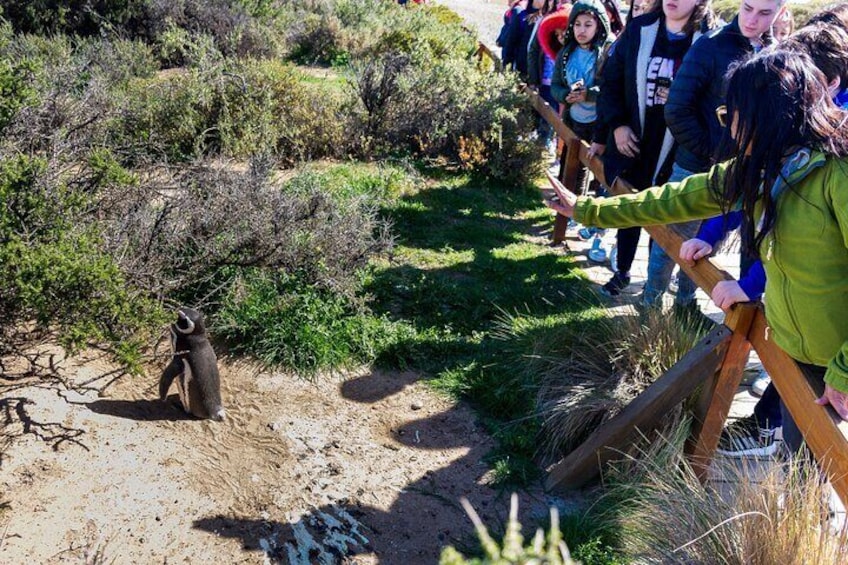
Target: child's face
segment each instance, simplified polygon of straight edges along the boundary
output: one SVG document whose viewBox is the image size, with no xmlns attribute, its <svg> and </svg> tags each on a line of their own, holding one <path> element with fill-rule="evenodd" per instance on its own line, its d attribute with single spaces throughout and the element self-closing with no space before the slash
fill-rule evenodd
<svg viewBox="0 0 848 565">
<path fill-rule="evenodd" d="M 591 44 L 595 38 L 598 30 L 598 23 L 596 19 L 592 14 L 582 13 L 575 18 L 573 29 L 575 39 L 580 46 L 586 46 Z"/>
<path fill-rule="evenodd" d="M 792 18 L 791 14 L 785 9 L 775 21 L 772 28 L 772 35 L 776 41 L 781 41 L 790 35 L 791 31 Z"/>
<path fill-rule="evenodd" d="M 654 4 L 653 0 L 633 0 L 633 4 L 632 17 L 635 18 L 648 12 L 652 8 Z"/>
<path fill-rule="evenodd" d="M 556 37 L 560 44 L 564 44 L 567 30 L 565 29 L 567 28 L 562 28 L 555 30 L 555 33 Z"/>
<path fill-rule="evenodd" d="M 662 5 L 663 11 L 667 19 L 673 21 L 679 21 L 688 20 L 694 11 L 698 3 L 698 0 L 663 0 Z"/>
</svg>

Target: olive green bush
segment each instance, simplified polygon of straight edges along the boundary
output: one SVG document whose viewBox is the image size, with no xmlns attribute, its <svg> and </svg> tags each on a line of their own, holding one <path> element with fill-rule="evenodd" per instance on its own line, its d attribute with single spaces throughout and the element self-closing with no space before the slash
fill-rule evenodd
<svg viewBox="0 0 848 565">
<path fill-rule="evenodd" d="M 403 148 L 411 153 L 442 164 L 454 165 L 467 170 L 478 170 L 495 178 L 518 182 L 532 177 L 539 172 L 539 150 L 528 139 L 534 128 L 534 115 L 525 97 L 520 93 L 514 75 L 493 74 L 482 71 L 469 59 L 446 59 L 419 67 L 404 55 L 390 55 L 361 68 L 357 75 L 358 93 L 365 110 L 364 139 L 366 144 L 384 152 Z"/>
<path fill-rule="evenodd" d="M 19 156 L 0 156 L 0 198 L 5 203 L 0 212 L 0 279 L 4 282 L 0 298 L 0 317 L 3 321 L 0 340 L 4 355 L 21 354 L 18 329 L 34 320 L 37 333 L 53 335 L 67 348 L 73 350 L 90 342 L 107 343 L 126 367 L 137 370 L 144 343 L 150 338 L 149 330 L 161 320 L 159 307 L 148 298 L 144 289 L 127 280 L 112 257 L 103 251 L 101 233 L 88 214 L 92 201 L 92 193 L 78 187 L 91 186 L 74 178 L 65 178 L 55 165 L 42 159 Z"/>
</svg>

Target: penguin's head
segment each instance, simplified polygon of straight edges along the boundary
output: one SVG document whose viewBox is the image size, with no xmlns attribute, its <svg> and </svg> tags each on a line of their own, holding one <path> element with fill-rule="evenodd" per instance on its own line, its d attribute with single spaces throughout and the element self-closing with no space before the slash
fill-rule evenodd
<svg viewBox="0 0 848 565">
<path fill-rule="evenodd" d="M 200 312 L 190 308 L 182 307 L 177 311 L 177 320 L 174 326 L 177 332 L 186 335 L 201 335 L 205 333 L 204 317 Z"/>
</svg>

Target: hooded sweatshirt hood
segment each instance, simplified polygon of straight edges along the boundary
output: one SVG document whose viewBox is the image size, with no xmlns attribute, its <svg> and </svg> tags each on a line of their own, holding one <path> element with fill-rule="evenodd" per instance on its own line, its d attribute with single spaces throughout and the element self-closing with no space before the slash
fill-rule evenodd
<svg viewBox="0 0 848 565">
<path fill-rule="evenodd" d="M 569 19 L 569 23 L 566 34 L 565 41 L 565 47 L 570 51 L 578 46 L 577 42 L 574 36 L 574 23 L 578 15 L 587 13 L 596 17 L 600 24 L 597 32 L 592 44 L 592 48 L 600 50 L 611 37 L 610 23 L 604 4 L 599 0 L 579 0 L 572 5 Z"/>
</svg>

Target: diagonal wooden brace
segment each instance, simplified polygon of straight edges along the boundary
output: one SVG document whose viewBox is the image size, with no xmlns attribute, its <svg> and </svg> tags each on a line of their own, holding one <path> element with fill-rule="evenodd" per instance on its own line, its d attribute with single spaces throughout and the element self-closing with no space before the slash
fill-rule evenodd
<svg viewBox="0 0 848 565">
<path fill-rule="evenodd" d="M 637 430 L 647 433 L 655 429 L 662 417 L 679 404 L 707 379 L 714 374 L 718 365 L 724 357 L 732 334 L 725 326 L 719 326 L 706 336 L 677 363 L 613 418 L 595 431 L 591 436 L 564 459 L 548 469 L 546 489 L 567 489 L 581 486 L 596 476 L 603 465 L 618 453 L 627 450 L 634 438 Z"/>
</svg>

